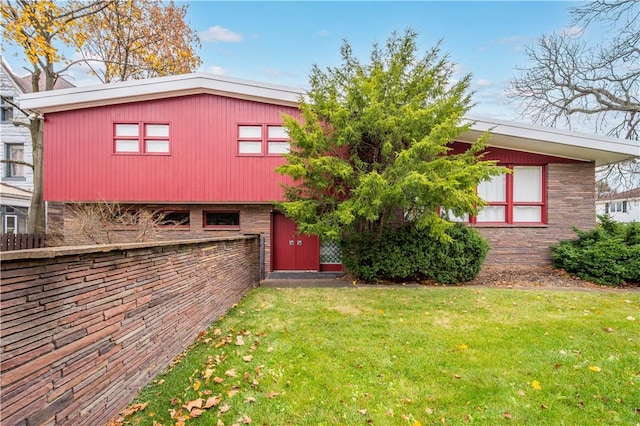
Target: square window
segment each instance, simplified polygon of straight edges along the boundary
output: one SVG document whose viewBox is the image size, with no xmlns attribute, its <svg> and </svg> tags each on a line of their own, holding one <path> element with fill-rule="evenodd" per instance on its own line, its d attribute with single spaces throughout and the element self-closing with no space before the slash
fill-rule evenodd
<svg viewBox="0 0 640 426">
<path fill-rule="evenodd" d="M 228 211 L 205 211 L 203 214 L 203 226 L 206 228 L 229 229 L 240 229 L 240 213 L 237 211 L 230 212 Z"/>
<path fill-rule="evenodd" d="M 506 219 L 505 214 L 505 206 L 493 206 L 489 205 L 484 207 L 478 214 L 477 219 L 478 222 L 500 222 L 504 223 Z"/>
<path fill-rule="evenodd" d="M 488 202 L 504 202 L 506 199 L 506 175 L 501 175 L 492 177 L 491 180 L 481 182 L 478 188 L 478 193 L 482 199 Z"/>
<path fill-rule="evenodd" d="M 521 166 L 513 166 L 513 198 L 514 202 L 542 202 L 542 171 L 541 167 Z"/>
<path fill-rule="evenodd" d="M 166 154 L 170 153 L 170 124 L 144 123 L 114 123 L 114 152 L 122 154 L 147 154 L 151 155 Z M 144 129 L 144 134 L 141 134 L 140 128 Z"/>
<path fill-rule="evenodd" d="M 280 155 L 288 153 L 290 149 L 289 137 L 286 128 L 280 125 L 238 125 L 238 155 Z"/>
<path fill-rule="evenodd" d="M 262 126 L 246 126 L 242 125 L 244 126 L 239 126 L 239 138 L 244 139 L 262 139 Z"/>
<path fill-rule="evenodd" d="M 282 126 L 268 126 L 268 139 L 288 139 L 289 137 L 286 128 Z"/>
</svg>

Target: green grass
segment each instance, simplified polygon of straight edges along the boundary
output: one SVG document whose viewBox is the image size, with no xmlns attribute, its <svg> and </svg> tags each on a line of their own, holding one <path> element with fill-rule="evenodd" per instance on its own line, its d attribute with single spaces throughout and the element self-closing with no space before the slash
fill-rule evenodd
<svg viewBox="0 0 640 426">
<path fill-rule="evenodd" d="M 255 289 L 208 331 L 168 373 L 161 375 L 136 398 L 137 403 L 149 402 L 146 408 L 126 418 L 125 424 L 176 424 L 180 413 L 171 418 L 169 410 L 179 410 L 186 402 L 220 396 L 220 403 L 185 421 L 187 425 L 245 424 L 250 420 L 257 425 L 427 425 L 431 424 L 610 425 L 639 425 L 640 417 L 640 292 L 595 292 L 453 288 L 380 288 L 302 289 Z M 231 369 L 237 373 L 234 378 L 224 374 Z M 235 345 L 238 335 L 242 336 L 243 345 Z M 181 415 L 185 418 L 189 412 L 182 407 Z M 225 380 L 214 384 L 215 376 Z"/>
</svg>

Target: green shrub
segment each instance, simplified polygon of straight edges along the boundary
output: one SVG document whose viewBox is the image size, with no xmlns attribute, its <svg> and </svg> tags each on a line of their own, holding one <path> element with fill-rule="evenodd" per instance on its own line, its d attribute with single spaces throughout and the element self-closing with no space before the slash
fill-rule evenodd
<svg viewBox="0 0 640 426">
<path fill-rule="evenodd" d="M 564 241 L 552 246 L 552 257 L 554 266 L 563 269 L 568 272 L 583 279 L 606 285 L 619 285 L 629 281 L 640 281 L 640 223 L 621 224 L 613 221 L 607 216 L 599 216 L 599 223 L 597 227 L 589 231 L 581 231 L 574 228 L 578 238 L 574 240 Z"/>
<path fill-rule="evenodd" d="M 362 233 L 349 236 L 343 240 L 343 262 L 347 270 L 356 277 L 372 282 L 385 279 L 392 280 L 401 280 L 421 278 L 433 279 L 444 284 L 452 284 L 472 280 L 478 273 L 488 251 L 488 244 L 477 231 L 462 224 L 454 224 L 446 232 L 452 238 L 448 243 L 430 237 L 428 229 L 418 230 L 407 226 L 389 229 L 381 234 Z"/>
</svg>

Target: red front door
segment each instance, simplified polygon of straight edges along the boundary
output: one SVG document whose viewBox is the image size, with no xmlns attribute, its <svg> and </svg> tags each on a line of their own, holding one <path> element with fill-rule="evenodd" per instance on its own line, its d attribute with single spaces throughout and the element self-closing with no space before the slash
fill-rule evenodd
<svg viewBox="0 0 640 426">
<path fill-rule="evenodd" d="M 292 270 L 315 271 L 319 271 L 319 241 L 317 236 L 298 235 L 297 225 L 281 213 L 274 213 L 273 222 L 273 270 Z"/>
</svg>

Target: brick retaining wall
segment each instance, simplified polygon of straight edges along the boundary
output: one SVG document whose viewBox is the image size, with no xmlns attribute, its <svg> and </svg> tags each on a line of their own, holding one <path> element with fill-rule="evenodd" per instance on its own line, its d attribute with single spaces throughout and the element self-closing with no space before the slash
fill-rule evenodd
<svg viewBox="0 0 640 426">
<path fill-rule="evenodd" d="M 6 425 L 103 425 L 131 401 L 137 392 L 193 341 L 198 335 L 242 297 L 259 279 L 259 238 L 254 235 L 222 238 L 103 246 L 65 247 L 3 253 L 1 267 L 1 406 L 0 424 Z"/>
</svg>

